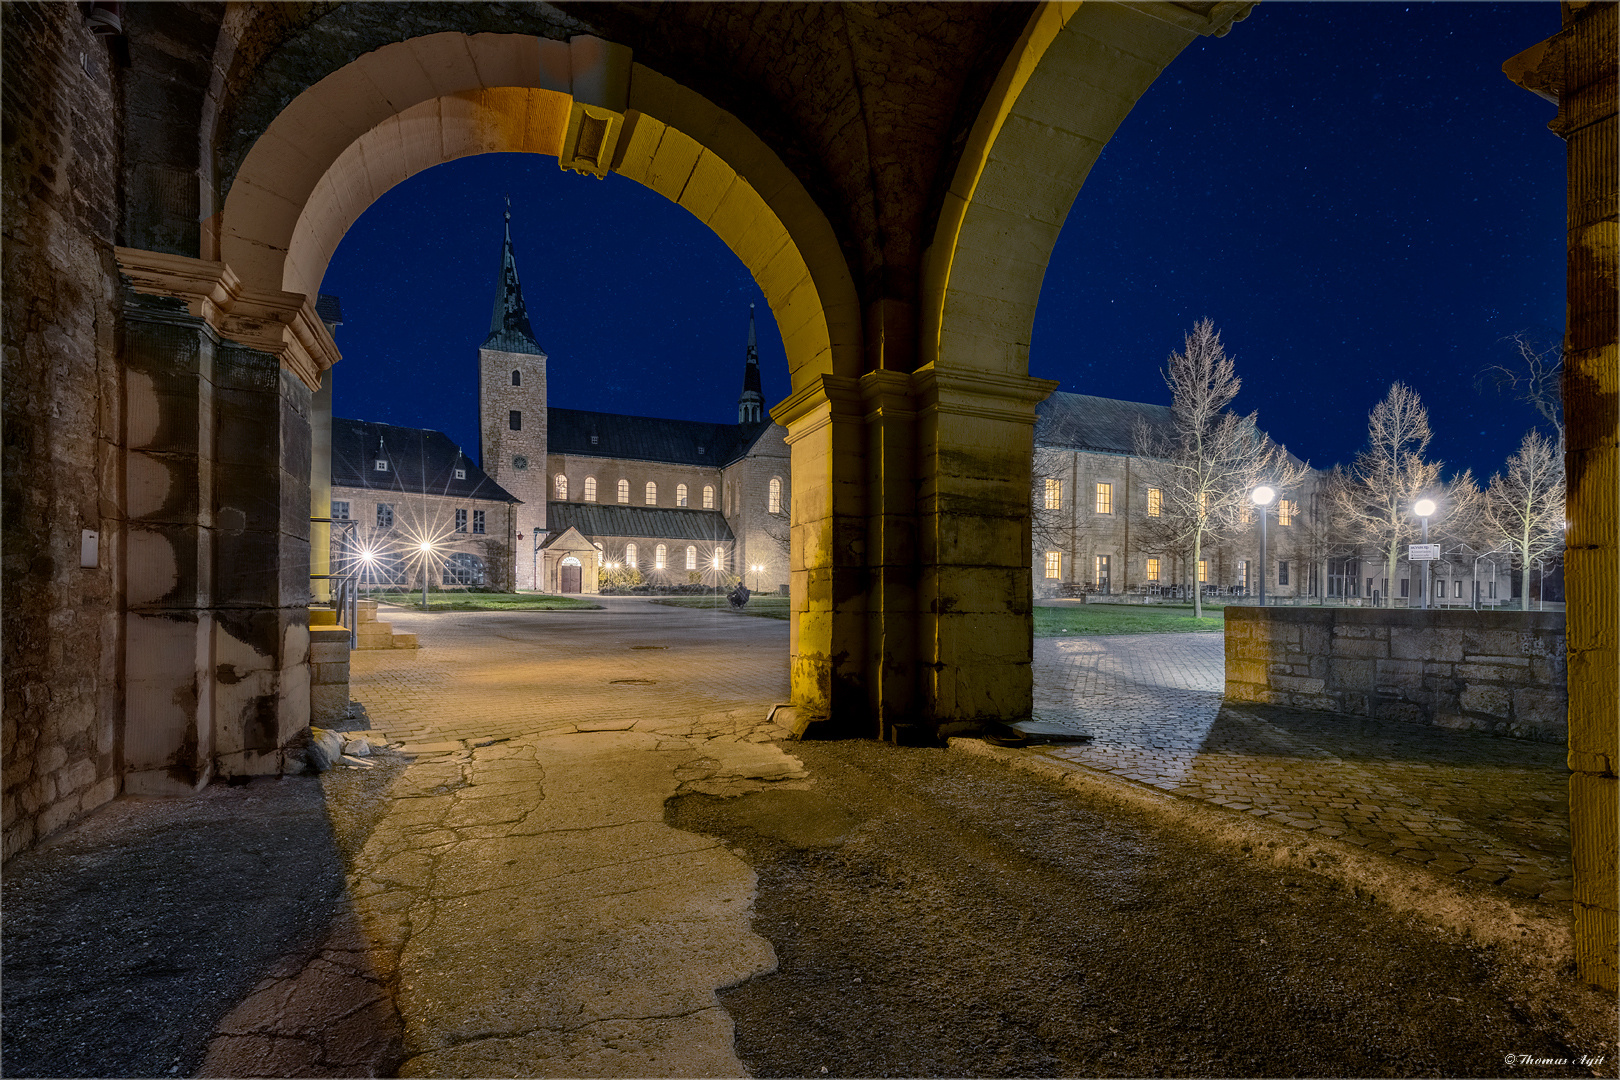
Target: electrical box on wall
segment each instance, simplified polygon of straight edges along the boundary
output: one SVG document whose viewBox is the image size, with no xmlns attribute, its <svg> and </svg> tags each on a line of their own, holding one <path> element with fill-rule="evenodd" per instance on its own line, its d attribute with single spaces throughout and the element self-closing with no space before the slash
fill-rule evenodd
<svg viewBox="0 0 1620 1080">
<path fill-rule="evenodd" d="M 99 564 L 99 534 L 96 530 L 85 529 L 81 531 L 81 568 L 97 568 Z"/>
</svg>

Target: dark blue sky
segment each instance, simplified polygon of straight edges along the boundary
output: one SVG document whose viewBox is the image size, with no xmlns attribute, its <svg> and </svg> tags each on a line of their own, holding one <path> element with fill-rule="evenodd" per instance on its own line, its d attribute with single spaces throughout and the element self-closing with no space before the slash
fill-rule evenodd
<svg viewBox="0 0 1620 1080">
<path fill-rule="evenodd" d="M 1564 146 L 1546 127 L 1555 108 L 1506 81 L 1500 63 L 1559 29 L 1557 4 L 1263 3 L 1224 39 L 1198 39 L 1148 90 L 1104 152 L 1071 210 L 1046 275 L 1032 341 L 1031 374 L 1062 380 L 1062 390 L 1168 403 L 1158 368 L 1195 319 L 1214 318 L 1245 382 L 1238 404 L 1295 452 L 1320 467 L 1348 459 L 1364 441 L 1366 415 L 1396 378 L 1414 384 L 1432 411 L 1435 456 L 1488 477 L 1535 420 L 1529 410 L 1474 384 L 1479 369 L 1509 356 L 1503 337 L 1523 329 L 1557 338 L 1564 313 Z M 439 166 L 393 189 L 367 212 L 343 240 L 322 287 L 344 301 L 335 407 L 339 415 L 440 429 L 477 454 L 476 346 L 487 331 L 499 260 L 502 195 L 511 192 L 518 262 L 536 335 L 549 354 L 551 405 L 722 421 L 735 419 L 749 301 L 758 302 L 766 401 L 787 395 L 784 355 L 768 309 L 746 269 L 714 235 L 677 205 L 622 177 L 595 180 L 560 171 L 551 157 L 493 154 Z"/>
</svg>

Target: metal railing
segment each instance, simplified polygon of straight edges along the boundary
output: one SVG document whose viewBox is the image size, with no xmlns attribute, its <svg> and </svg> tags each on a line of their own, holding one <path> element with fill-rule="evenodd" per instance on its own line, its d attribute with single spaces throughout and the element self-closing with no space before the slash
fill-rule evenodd
<svg viewBox="0 0 1620 1080">
<path fill-rule="evenodd" d="M 311 581 L 323 580 L 327 582 L 331 591 L 330 603 L 337 615 L 339 623 L 349 629 L 351 651 L 358 645 L 358 622 L 359 580 L 358 573 L 352 567 L 338 574 L 310 574 Z M 310 523 L 336 525 L 342 528 L 352 528 L 354 523 L 350 521 L 333 521 L 333 519 L 311 517 Z"/>
</svg>

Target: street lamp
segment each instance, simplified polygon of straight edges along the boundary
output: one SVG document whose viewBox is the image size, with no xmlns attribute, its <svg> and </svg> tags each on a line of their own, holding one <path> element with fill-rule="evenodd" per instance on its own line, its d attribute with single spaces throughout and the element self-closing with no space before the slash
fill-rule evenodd
<svg viewBox="0 0 1620 1080">
<path fill-rule="evenodd" d="M 749 568 L 756 576 L 756 582 L 755 591 L 758 591 L 759 574 L 762 574 L 764 568 L 762 564 L 752 564 Z"/>
<path fill-rule="evenodd" d="M 423 592 L 422 605 L 424 612 L 428 611 L 428 597 L 429 573 L 434 548 L 431 540 L 424 540 L 419 544 L 419 549 L 422 554 Z"/>
<path fill-rule="evenodd" d="M 1258 592 L 1259 606 L 1266 607 L 1267 545 L 1267 524 L 1268 508 L 1276 495 L 1275 489 L 1261 484 L 1251 492 L 1251 501 L 1259 508 L 1260 518 L 1259 587 Z"/>
<path fill-rule="evenodd" d="M 1428 542 L 1428 519 L 1436 511 L 1436 504 L 1432 499 L 1424 498 L 1416 502 L 1413 507 L 1413 512 L 1422 518 L 1422 541 L 1426 546 Z M 1429 560 L 1425 559 L 1423 563 L 1423 575 L 1420 583 L 1421 599 L 1421 608 L 1426 610 L 1429 606 Z"/>
</svg>

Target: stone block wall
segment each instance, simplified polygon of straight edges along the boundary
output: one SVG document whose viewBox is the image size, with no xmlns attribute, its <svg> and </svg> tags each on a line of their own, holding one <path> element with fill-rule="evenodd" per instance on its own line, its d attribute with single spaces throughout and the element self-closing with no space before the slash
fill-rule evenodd
<svg viewBox="0 0 1620 1080">
<path fill-rule="evenodd" d="M 6 858 L 108 801 L 118 793 L 122 658 L 122 583 L 121 374 L 115 357 L 118 332 L 117 269 L 113 254 L 119 148 L 113 65 L 107 44 L 89 32 L 78 4 L 10 4 L 0 11 L 5 126 L 0 205 L 3 227 L 4 457 L 3 478 L 3 707 L 0 711 L 0 756 L 4 759 L 3 854 Z M 81 566 L 82 530 L 98 534 L 95 566 Z"/>
<path fill-rule="evenodd" d="M 1564 613 L 1410 609 L 1229 607 L 1226 612 L 1226 695 L 1229 700 L 1270 703 L 1456 729 L 1471 729 L 1545 741 L 1563 742 L 1568 735 Z"/>
<path fill-rule="evenodd" d="M 310 627 L 310 719 L 312 723 L 325 725 L 341 718 L 346 714 L 350 698 L 350 628 L 342 626 L 330 625 Z"/>
</svg>

